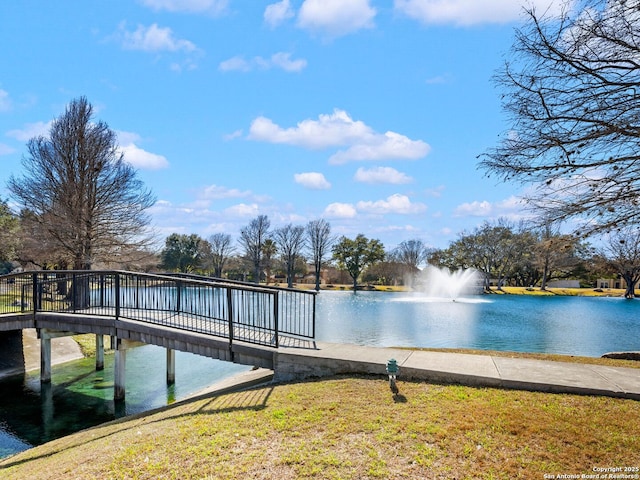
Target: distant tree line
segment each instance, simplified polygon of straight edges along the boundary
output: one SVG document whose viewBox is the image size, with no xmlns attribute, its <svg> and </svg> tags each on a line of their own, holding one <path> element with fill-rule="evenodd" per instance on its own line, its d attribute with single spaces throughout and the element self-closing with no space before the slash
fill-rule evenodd
<svg viewBox="0 0 640 480">
<path fill-rule="evenodd" d="M 596 249 L 577 236 L 561 233 L 551 222 L 538 228 L 524 223 L 515 224 L 503 219 L 485 223 L 469 232 L 463 232 L 445 249 L 428 248 L 419 238 L 404 241 L 388 252 L 379 240 L 360 234 L 354 238 L 332 237 L 329 223 L 325 220 L 315 220 L 304 226 L 287 225 L 271 231 L 268 217 L 259 216 L 244 228 L 235 248 L 231 236 L 218 233 L 206 240 L 194 235 L 169 235 L 162 256 L 162 269 L 188 272 L 196 272 L 255 282 L 270 282 L 273 277 L 285 279 L 288 286 L 293 286 L 295 280 L 313 272 L 316 288 L 320 288 L 321 272 L 329 273 L 328 283 L 350 283 L 355 290 L 360 283 L 383 285 L 413 285 L 422 268 L 428 264 L 453 270 L 472 268 L 481 273 L 486 291 L 492 285 L 500 289 L 505 286 L 541 287 L 544 291 L 552 280 L 576 280 L 584 287 L 594 287 L 598 278 L 623 278 L 627 287 L 627 296 L 632 297 L 634 289 L 640 278 L 640 230 L 627 228 L 607 237 L 602 248 Z"/>
<path fill-rule="evenodd" d="M 319 289 L 322 283 L 349 284 L 355 289 L 363 284 L 378 285 L 413 285 L 421 271 L 427 264 L 452 270 L 473 268 L 481 273 L 485 288 L 510 286 L 537 287 L 544 289 L 554 280 L 577 280 L 583 287 L 596 287 L 597 278 L 619 278 L 624 280 L 627 298 L 632 298 L 640 277 L 640 229 L 628 226 L 604 237 L 600 248 L 595 248 L 577 236 L 561 233 L 551 222 L 538 227 L 500 219 L 461 233 L 446 249 L 431 248 L 418 238 L 405 241 L 387 251 L 381 241 L 360 234 L 353 238 L 333 236 L 330 223 L 324 219 L 313 220 L 304 225 L 288 224 L 272 230 L 268 216 L 260 215 L 241 229 L 239 238 L 234 240 L 230 234 L 219 232 L 204 238 L 196 234 L 172 234 L 165 238 L 164 248 L 158 254 L 131 246 L 130 255 L 122 255 L 118 264 L 110 265 L 134 270 L 183 272 L 244 281 L 285 284 L 290 287 L 304 280 Z M 7 273 L 17 266 L 28 266 L 24 259 L 33 257 L 34 250 L 44 263 L 31 263 L 32 268 L 57 268 L 55 250 L 45 253 L 41 247 L 31 244 L 33 223 L 24 220 L 24 215 L 11 212 L 6 201 L 0 200 L 0 271 Z"/>
<path fill-rule="evenodd" d="M 229 278 L 255 282 L 270 282 L 273 271 L 284 278 L 288 287 L 293 287 L 297 275 L 307 274 L 307 259 L 309 259 L 313 270 L 316 288 L 320 289 L 321 273 L 323 268 L 329 260 L 330 247 L 334 241 L 329 223 L 323 219 L 311 221 L 306 225 L 298 225 L 288 224 L 272 230 L 270 219 L 265 215 L 260 215 L 240 230 L 240 234 L 235 246 L 230 235 L 222 232 L 216 233 L 205 239 L 195 234 L 187 235 L 175 233 L 166 238 L 165 246 L 160 255 L 161 259 L 160 267 L 167 270 L 189 273 L 194 272 L 209 274 L 219 278 L 225 275 Z"/>
</svg>

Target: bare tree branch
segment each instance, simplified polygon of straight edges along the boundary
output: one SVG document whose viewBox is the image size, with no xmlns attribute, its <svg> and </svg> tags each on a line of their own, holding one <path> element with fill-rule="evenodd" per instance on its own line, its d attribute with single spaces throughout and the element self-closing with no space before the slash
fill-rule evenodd
<svg viewBox="0 0 640 480">
<path fill-rule="evenodd" d="M 559 18 L 540 15 L 533 8 L 527 12 L 528 22 L 516 34 L 511 56 L 495 77 L 496 85 L 503 90 L 503 106 L 512 125 L 498 145 L 481 155 L 481 167 L 505 180 L 513 180 L 536 187 L 526 198 L 533 208 L 542 212 L 544 217 L 560 221 L 577 217 L 584 221 L 581 233 L 585 235 L 640 220 L 640 24 L 640 6 L 637 1 L 615 0 L 582 0 L 568 4 Z"/>
</svg>

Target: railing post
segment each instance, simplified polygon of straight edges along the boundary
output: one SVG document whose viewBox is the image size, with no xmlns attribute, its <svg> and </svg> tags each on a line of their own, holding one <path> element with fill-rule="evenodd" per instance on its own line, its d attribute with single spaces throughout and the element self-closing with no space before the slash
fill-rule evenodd
<svg viewBox="0 0 640 480">
<path fill-rule="evenodd" d="M 38 309 L 38 283 L 37 279 L 38 275 L 37 273 L 33 273 L 32 276 L 32 298 L 33 306 L 34 320 L 35 318 L 35 314 L 37 313 Z"/>
<path fill-rule="evenodd" d="M 312 296 L 313 300 L 312 305 L 312 338 L 314 338 L 315 340 L 316 332 L 316 296 L 314 293 Z"/>
<path fill-rule="evenodd" d="M 77 277 L 75 273 L 73 273 L 72 276 L 72 310 L 74 314 L 76 312 L 77 292 Z"/>
<path fill-rule="evenodd" d="M 231 361 L 233 361 L 234 354 L 232 349 L 233 345 L 234 332 L 233 331 L 233 293 L 231 287 L 226 287 L 227 293 L 227 306 L 229 338 L 229 349 Z"/>
<path fill-rule="evenodd" d="M 136 284 L 135 293 L 135 308 L 138 309 L 140 308 L 140 302 L 139 304 L 140 294 L 140 279 L 138 275 L 136 275 L 135 278 L 136 279 L 135 286 Z"/>
<path fill-rule="evenodd" d="M 179 313 L 181 310 L 181 283 L 180 281 L 176 281 L 177 296 L 176 301 L 176 313 Z"/>
<path fill-rule="evenodd" d="M 120 315 L 120 275 L 119 273 L 115 273 L 114 284 L 115 282 L 115 319 L 118 320 Z"/>
<path fill-rule="evenodd" d="M 274 304 L 273 308 L 274 310 L 273 315 L 274 313 L 274 334 L 275 348 L 279 348 L 279 292 L 275 291 L 273 295 L 274 300 L 273 304 Z"/>
<path fill-rule="evenodd" d="M 100 274 L 99 279 L 100 300 L 100 307 L 104 307 L 105 305 L 105 278 L 104 274 Z"/>
</svg>

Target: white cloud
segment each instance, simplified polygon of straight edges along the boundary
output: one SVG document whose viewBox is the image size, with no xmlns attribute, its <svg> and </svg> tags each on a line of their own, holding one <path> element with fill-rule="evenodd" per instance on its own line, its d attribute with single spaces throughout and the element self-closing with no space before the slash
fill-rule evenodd
<svg viewBox="0 0 640 480">
<path fill-rule="evenodd" d="M 293 60 L 290 58 L 291 54 L 286 52 L 279 52 L 271 56 L 271 64 L 276 67 L 279 67 L 288 72 L 298 72 L 304 69 L 307 65 L 307 60 L 301 59 Z"/>
<path fill-rule="evenodd" d="M 251 64 L 244 59 L 240 56 L 236 56 L 223 61 L 219 65 L 219 70 L 224 71 L 251 71 Z"/>
<path fill-rule="evenodd" d="M 368 160 L 412 159 L 424 157 L 431 149 L 428 144 L 420 140 L 414 141 L 403 135 L 394 132 L 378 133 L 361 121 L 355 121 L 343 110 L 335 109 L 332 114 L 321 114 L 317 120 L 308 119 L 298 123 L 296 127 L 283 128 L 274 123 L 271 119 L 262 116 L 257 118 L 252 122 L 248 138 L 252 140 L 293 145 L 311 149 L 322 149 L 334 147 L 347 146 L 346 150 L 339 151 L 330 157 L 329 161 L 333 164 L 340 164 L 355 160 L 363 161 Z"/>
<path fill-rule="evenodd" d="M 412 203 L 407 195 L 395 194 L 388 197 L 384 200 L 373 201 L 361 201 L 357 203 L 357 210 L 367 213 L 378 214 L 415 214 L 424 212 L 427 208 L 423 203 Z"/>
<path fill-rule="evenodd" d="M 225 140 L 229 141 L 242 136 L 244 134 L 243 133 L 242 129 L 238 129 L 231 133 L 227 134 L 223 136 L 224 140 Z"/>
<path fill-rule="evenodd" d="M 287 52 L 277 52 L 268 59 L 258 56 L 248 60 L 245 59 L 241 56 L 236 56 L 221 62 L 219 65 L 219 70 L 224 71 L 235 71 L 248 72 L 257 69 L 264 69 L 279 68 L 288 72 L 301 72 L 307 65 L 307 61 L 303 59 L 291 59 L 291 53 Z"/>
<path fill-rule="evenodd" d="M 258 117 L 251 123 L 249 139 L 300 146 L 313 149 L 320 149 L 354 143 L 364 138 L 370 138 L 373 134 L 372 130 L 361 121 L 353 121 L 347 112 L 337 109 L 331 114 L 320 114 L 318 120 L 308 119 L 298 123 L 296 127 L 284 129 L 265 117 Z"/>
<path fill-rule="evenodd" d="M 242 198 L 249 197 L 253 194 L 249 191 L 242 191 L 238 189 L 229 188 L 213 184 L 204 188 L 201 196 L 205 199 L 215 199 L 238 198 Z"/>
<path fill-rule="evenodd" d="M 351 204 L 343 203 L 332 203 L 325 208 L 323 216 L 330 218 L 353 218 L 357 215 L 357 211 L 355 207 Z"/>
<path fill-rule="evenodd" d="M 403 184 L 410 183 L 414 180 L 409 176 L 391 167 L 377 167 L 366 169 L 361 167 L 357 171 L 354 177 L 354 179 L 358 182 L 374 184 L 383 184 L 387 183 L 392 184 Z"/>
<path fill-rule="evenodd" d="M 317 190 L 327 189 L 331 188 L 331 183 L 327 181 L 322 173 L 314 172 L 307 172 L 305 173 L 294 174 L 294 178 L 295 182 L 302 185 L 307 188 Z"/>
<path fill-rule="evenodd" d="M 0 89 L 0 112 L 5 112 L 10 110 L 11 108 L 11 101 L 8 92 L 2 89 Z"/>
<path fill-rule="evenodd" d="M 377 135 L 368 142 L 360 144 L 354 145 L 346 150 L 340 151 L 330 157 L 329 163 L 334 164 L 342 164 L 352 161 L 397 159 L 401 159 L 414 160 L 423 157 L 429 152 L 430 148 L 428 144 L 419 140 L 414 141 L 403 135 L 388 131 L 383 135 Z"/>
<path fill-rule="evenodd" d="M 164 10 L 172 12 L 201 13 L 208 13 L 214 15 L 220 15 L 226 11 L 228 4 L 228 0 L 141 0 L 141 3 L 148 7 L 158 10 Z"/>
<path fill-rule="evenodd" d="M 507 218 L 511 220 L 519 220 L 529 218 L 532 214 L 526 211 L 526 206 L 522 199 L 512 196 L 504 200 L 493 203 L 486 201 L 477 201 L 460 204 L 454 211 L 453 217 L 474 217 Z"/>
<path fill-rule="evenodd" d="M 136 144 L 140 139 L 139 135 L 132 133 L 119 131 L 117 133 L 120 146 L 120 150 L 123 155 L 126 162 L 139 169 L 152 170 L 167 168 L 169 163 L 166 157 L 148 152 L 137 146 Z"/>
<path fill-rule="evenodd" d="M 561 6 L 564 2 L 548 0 L 532 0 L 528 1 L 522 0 L 393 0 L 396 11 L 427 24 L 451 24 L 463 26 L 491 23 L 504 23 L 516 21 L 522 16 L 524 6 L 532 6 L 542 11 L 546 11 L 550 14 L 557 14 L 560 10 Z"/>
<path fill-rule="evenodd" d="M 236 217 L 236 216 L 243 217 L 253 217 L 259 214 L 259 208 L 257 203 L 250 204 L 246 204 L 242 203 L 227 208 L 224 212 L 229 215 Z"/>
<path fill-rule="evenodd" d="M 532 211 L 528 210 L 526 204 L 523 199 L 515 196 L 512 196 L 497 203 L 495 207 L 495 211 L 496 217 L 503 217 L 513 221 L 531 219 L 534 215 Z"/>
<path fill-rule="evenodd" d="M 160 27 L 155 23 L 147 27 L 139 24 L 135 31 L 127 31 L 124 23 L 119 26 L 119 33 L 118 37 L 121 41 L 123 48 L 130 50 L 137 50 L 149 52 L 165 51 L 176 52 L 180 51 L 187 52 L 194 52 L 198 50 L 195 44 L 187 40 L 176 38 L 171 28 L 165 27 Z"/>
<path fill-rule="evenodd" d="M 454 217 L 482 216 L 488 216 L 492 214 L 493 208 L 491 203 L 487 201 L 475 201 L 461 204 L 454 211 Z"/>
<path fill-rule="evenodd" d="M 378 215 L 393 214 L 417 214 L 422 213 L 427 210 L 427 206 L 421 203 L 412 203 L 410 199 L 406 195 L 394 194 L 383 200 L 371 201 L 359 201 L 355 205 L 348 203 L 332 203 L 325 208 L 323 215 L 329 218 L 354 218 L 359 213 Z"/>
<path fill-rule="evenodd" d="M 330 37 L 336 37 L 349 34 L 364 28 L 374 28 L 373 20 L 377 12 L 370 5 L 368 0 L 305 0 L 301 6 L 298 15 L 298 26 L 302 28 L 320 32 Z"/>
<path fill-rule="evenodd" d="M 51 121 L 46 123 L 44 122 L 38 122 L 34 123 L 26 124 L 23 129 L 17 129 L 7 132 L 7 136 L 8 136 L 17 140 L 25 142 L 35 137 L 41 136 L 48 137 L 51 125 Z"/>
<path fill-rule="evenodd" d="M 282 1 L 268 5 L 265 10 L 264 15 L 264 20 L 270 27 L 274 28 L 295 15 L 289 0 L 282 0 Z"/>
</svg>

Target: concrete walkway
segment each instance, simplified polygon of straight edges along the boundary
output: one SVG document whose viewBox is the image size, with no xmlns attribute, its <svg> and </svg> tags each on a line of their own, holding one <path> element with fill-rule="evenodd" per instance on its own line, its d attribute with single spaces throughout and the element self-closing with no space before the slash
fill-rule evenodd
<svg viewBox="0 0 640 480">
<path fill-rule="evenodd" d="M 394 358 L 400 367 L 398 382 L 400 389 L 402 380 L 423 380 L 440 383 L 451 383 L 471 386 L 504 388 L 546 392 L 609 396 L 640 400 L 640 369 L 501 357 L 496 356 L 407 350 L 403 349 L 369 347 L 353 345 L 323 343 L 317 342 L 314 349 L 306 348 L 281 348 L 278 352 L 274 380 L 290 380 L 304 377 L 351 373 L 380 374 L 385 376 L 387 360 Z"/>
<path fill-rule="evenodd" d="M 0 368 L 0 378 L 15 375 L 19 375 L 27 371 L 40 370 L 40 343 L 35 329 L 24 329 L 22 333 L 24 365 L 17 365 Z M 52 364 L 55 365 L 78 359 L 83 358 L 82 352 L 76 341 L 71 337 L 62 337 L 52 339 Z"/>
</svg>

